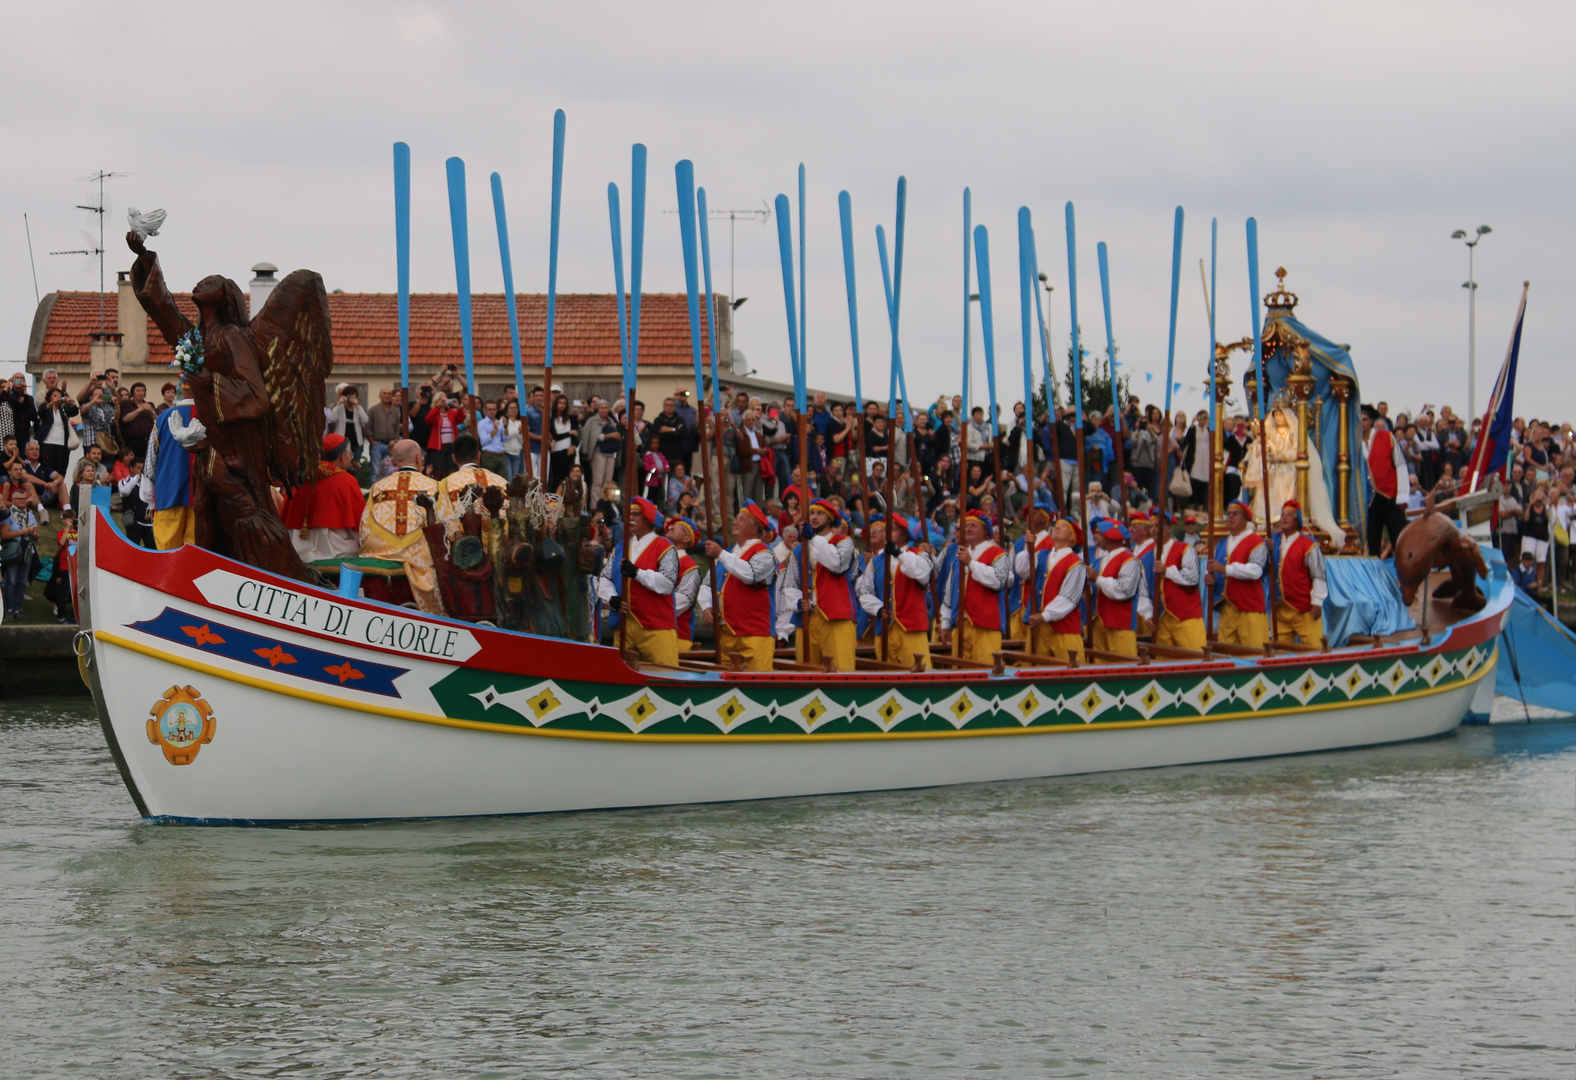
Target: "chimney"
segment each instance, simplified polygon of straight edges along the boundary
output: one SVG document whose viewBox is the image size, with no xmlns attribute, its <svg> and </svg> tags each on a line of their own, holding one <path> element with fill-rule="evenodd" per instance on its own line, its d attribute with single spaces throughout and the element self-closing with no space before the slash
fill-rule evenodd
<svg viewBox="0 0 1576 1080">
<path fill-rule="evenodd" d="M 147 364 L 149 349 L 147 336 L 148 318 L 136 297 L 129 279 L 129 271 L 117 271 L 117 307 L 118 329 L 122 336 L 120 351 L 120 364 L 110 366 L 133 366 Z"/>
<path fill-rule="evenodd" d="M 254 317 L 258 314 L 278 283 L 275 276 L 279 270 L 274 264 L 261 262 L 251 267 L 255 277 L 249 282 L 249 316 Z"/>
</svg>

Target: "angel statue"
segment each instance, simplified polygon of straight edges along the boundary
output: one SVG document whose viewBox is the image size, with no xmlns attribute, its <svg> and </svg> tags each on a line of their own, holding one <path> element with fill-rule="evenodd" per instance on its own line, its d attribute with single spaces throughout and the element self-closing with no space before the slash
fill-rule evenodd
<svg viewBox="0 0 1576 1080">
<path fill-rule="evenodd" d="M 194 414 L 207 430 L 207 437 L 193 448 L 193 509 L 196 545 L 282 576 L 311 581 L 313 574 L 296 553 L 276 507 L 270 480 L 288 492 L 317 478 L 326 378 L 332 367 L 330 323 L 325 286 L 316 271 L 296 270 L 281 280 L 259 313 L 249 319 L 247 301 L 236 283 L 217 274 L 202 279 L 191 292 L 199 317 L 195 325 L 179 309 L 165 282 L 156 253 L 145 248 L 143 234 L 134 228 L 125 238 L 137 258 L 130 271 L 136 297 L 166 339 L 184 359 L 182 377 L 194 401 Z"/>
</svg>

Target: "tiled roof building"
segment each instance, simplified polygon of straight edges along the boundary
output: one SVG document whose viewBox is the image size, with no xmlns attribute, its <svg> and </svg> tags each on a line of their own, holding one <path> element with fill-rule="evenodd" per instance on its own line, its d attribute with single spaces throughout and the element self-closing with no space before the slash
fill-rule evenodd
<svg viewBox="0 0 1576 1080">
<path fill-rule="evenodd" d="M 53 367 L 77 386 L 92 368 L 117 367 L 125 380 L 164 381 L 173 350 L 139 306 L 127 281 L 122 280 L 117 293 L 103 297 L 104 329 L 101 333 L 101 295 L 95 292 L 54 292 L 44 298 L 36 312 L 27 352 L 27 368 L 35 374 Z M 612 294 L 559 294 L 555 314 L 554 381 L 572 396 L 618 391 L 621 361 L 615 302 Z M 334 379 L 373 389 L 395 384 L 399 372 L 398 301 L 394 294 L 333 293 L 328 296 L 335 362 Z M 660 396 L 693 382 L 691 339 L 686 296 L 648 292 L 642 295 L 638 394 Z M 423 381 L 444 364 L 464 365 L 455 294 L 414 294 L 411 298 L 410 362 L 412 383 Z M 483 293 L 472 298 L 473 357 L 482 393 L 514 383 L 512 349 L 505 296 Z M 516 295 L 522 359 L 528 384 L 541 379 L 546 327 L 546 295 Z M 728 298 L 715 294 L 712 309 L 717 314 L 720 358 L 732 356 Z M 176 302 L 190 318 L 197 315 L 189 293 L 177 293 Z M 702 304 L 702 349 L 707 368 L 707 306 Z M 254 306 L 267 297 L 254 291 Z"/>
</svg>

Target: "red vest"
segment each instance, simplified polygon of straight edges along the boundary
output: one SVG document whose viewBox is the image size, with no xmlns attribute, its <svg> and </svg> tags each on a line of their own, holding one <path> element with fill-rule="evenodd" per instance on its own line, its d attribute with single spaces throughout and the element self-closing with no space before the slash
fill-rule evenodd
<svg viewBox="0 0 1576 1080">
<path fill-rule="evenodd" d="M 692 641 L 695 614 L 693 604 L 683 617 L 677 619 L 677 633 L 680 641 Z M 688 572 L 698 568 L 696 561 L 686 552 L 679 551 L 679 574 L 680 584 Z"/>
<path fill-rule="evenodd" d="M 1279 563 L 1279 576 L 1281 596 L 1289 606 L 1302 614 L 1311 610 L 1312 577 L 1307 568 L 1305 555 L 1315 542 L 1309 535 L 1298 533 L 1289 543 L 1283 540 Z"/>
<path fill-rule="evenodd" d="M 771 584 L 750 585 L 730 573 L 725 573 L 718 608 L 720 622 L 738 637 L 774 637 L 774 629 L 771 625 Z M 751 539 L 741 544 L 735 554 L 746 561 L 766 547 L 759 539 Z"/>
<path fill-rule="evenodd" d="M 925 632 L 929 626 L 929 615 L 926 603 L 928 588 L 903 572 L 900 565 L 893 565 L 892 595 L 890 606 L 896 623 L 908 632 Z"/>
<path fill-rule="evenodd" d="M 1040 605 L 1041 612 L 1058 596 L 1069 571 L 1080 562 L 1076 549 L 1068 549 L 1060 554 L 1053 551 Z M 1047 625 L 1053 633 L 1080 635 L 1082 631 L 1081 611 L 1076 605 L 1067 615 Z"/>
<path fill-rule="evenodd" d="M 1167 578 L 1162 570 L 1157 576 L 1161 589 L 1165 610 L 1178 620 L 1198 620 L 1202 618 L 1202 602 L 1199 586 L 1187 588 Z M 1180 569 L 1188 546 L 1180 541 L 1173 541 L 1164 561 L 1164 567 Z"/>
<path fill-rule="evenodd" d="M 1258 580 L 1246 580 L 1227 576 L 1225 583 L 1225 598 L 1239 611 L 1246 613 L 1262 613 L 1266 612 L 1262 578 Z M 1248 556 L 1265 541 L 1256 533 L 1248 532 L 1224 562 L 1228 564 L 1246 564 L 1249 560 Z"/>
<path fill-rule="evenodd" d="M 1096 612 L 1102 624 L 1109 630 L 1124 630 L 1134 628 L 1137 593 L 1133 598 L 1125 600 L 1112 599 L 1103 592 L 1096 591 Z M 1126 564 L 1135 558 L 1130 551 L 1121 548 L 1109 557 L 1099 576 L 1103 578 L 1115 579 Z"/>
<path fill-rule="evenodd" d="M 673 595 L 655 593 L 632 578 L 623 583 L 634 617 L 641 627 L 646 630 L 676 629 L 676 616 Z M 673 547 L 671 543 L 661 536 L 655 536 L 635 561 L 637 569 L 656 571 L 663 554 Z"/>
<path fill-rule="evenodd" d="M 1393 500 L 1398 493 L 1397 475 L 1394 463 L 1393 437 L 1389 431 L 1376 430 L 1373 434 L 1368 457 L 1370 476 L 1375 491 Z"/>
<path fill-rule="evenodd" d="M 962 596 L 961 607 L 963 612 L 976 628 L 987 630 L 1002 630 L 1000 599 L 1000 591 L 987 587 L 972 577 L 971 567 L 958 566 Z M 993 565 L 998 558 L 1006 557 L 1005 550 L 993 543 L 988 545 L 976 561 L 986 565 Z"/>
<path fill-rule="evenodd" d="M 847 574 L 836 574 L 815 560 L 813 555 L 809 558 L 813 571 L 813 599 L 815 607 L 829 620 L 852 620 L 854 615 Z M 826 537 L 834 547 L 848 538 L 844 534 L 834 533 Z"/>
</svg>

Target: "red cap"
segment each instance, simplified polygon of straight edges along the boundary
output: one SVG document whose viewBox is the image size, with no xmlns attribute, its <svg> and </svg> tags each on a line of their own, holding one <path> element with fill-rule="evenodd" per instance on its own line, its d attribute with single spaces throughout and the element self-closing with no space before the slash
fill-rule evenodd
<svg viewBox="0 0 1576 1080">
<path fill-rule="evenodd" d="M 324 455 L 335 454 L 342 450 L 347 442 L 346 436 L 331 433 L 323 437 L 322 444 L 322 451 Z"/>
</svg>

